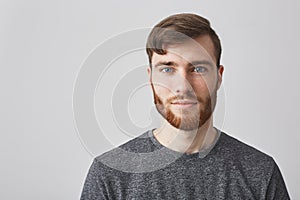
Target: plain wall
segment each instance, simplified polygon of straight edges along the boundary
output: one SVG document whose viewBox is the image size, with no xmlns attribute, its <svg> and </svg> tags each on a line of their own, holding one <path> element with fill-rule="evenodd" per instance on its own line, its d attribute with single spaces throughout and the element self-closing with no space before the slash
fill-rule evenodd
<svg viewBox="0 0 300 200">
<path fill-rule="evenodd" d="M 1 134 L 0 199 L 79 199 L 85 177 L 94 156 L 135 136 L 140 133 L 125 134 L 121 131 L 113 131 L 117 121 L 111 121 L 104 128 L 106 140 L 95 140 L 80 128 L 74 118 L 74 106 L 73 92 L 82 68 L 89 59 L 91 54 L 102 47 L 106 40 L 114 41 L 117 36 L 136 29 L 149 28 L 165 17 L 175 13 L 190 12 L 199 14 L 208 18 L 221 39 L 223 47 L 222 63 L 225 67 L 223 86 L 220 91 L 217 113 L 216 126 L 231 135 L 251 145 L 272 156 L 280 167 L 292 199 L 300 199 L 300 193 L 298 189 L 300 177 L 298 171 L 300 164 L 298 156 L 300 138 L 298 129 L 300 116 L 300 93 L 298 79 L 300 71 L 299 61 L 300 9 L 298 0 L 275 1 L 269 0 L 261 1 L 257 0 L 247 1 L 232 0 L 222 1 L 181 0 L 123 1 L 59 0 L 45 1 L 37 0 L 19 1 L 0 0 L 0 77 L 1 99 L 0 109 L 1 124 L 0 128 Z M 101 100 L 106 98 L 100 93 L 112 91 L 110 83 L 99 83 L 95 90 L 95 114 L 101 122 L 101 118 L 111 118 L 113 112 L 121 117 L 112 118 L 117 120 L 119 130 L 130 130 L 131 125 L 139 128 L 131 129 L 144 131 L 153 125 L 153 117 L 157 116 L 153 108 L 150 89 L 145 86 L 131 97 L 135 102 L 129 102 L 127 110 L 114 112 L 110 109 L 101 113 Z M 114 62 L 115 67 L 132 61 L 136 67 L 148 64 L 145 51 L 138 51 Z M 124 75 L 107 71 L 108 81 L 123 82 L 122 87 L 132 87 Z M 140 74 L 139 79 L 147 83 L 146 67 L 136 69 L 133 74 Z M 130 113 L 131 123 L 122 124 L 122 119 L 126 120 L 121 111 Z M 115 108 L 124 101 L 111 94 Z M 116 84 L 115 89 L 122 86 Z"/>
</svg>

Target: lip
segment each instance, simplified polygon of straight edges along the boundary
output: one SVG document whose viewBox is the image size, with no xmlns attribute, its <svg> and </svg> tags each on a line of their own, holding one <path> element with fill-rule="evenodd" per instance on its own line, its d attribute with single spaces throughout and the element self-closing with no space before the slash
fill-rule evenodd
<svg viewBox="0 0 300 200">
<path fill-rule="evenodd" d="M 178 108 L 188 108 L 193 106 L 197 104 L 197 102 L 189 100 L 177 100 L 171 103 L 173 106 L 174 106 Z"/>
</svg>

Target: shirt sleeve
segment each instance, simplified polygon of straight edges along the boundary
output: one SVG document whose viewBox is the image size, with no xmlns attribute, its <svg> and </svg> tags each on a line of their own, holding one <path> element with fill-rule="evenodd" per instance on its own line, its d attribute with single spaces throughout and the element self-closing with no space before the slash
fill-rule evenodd
<svg viewBox="0 0 300 200">
<path fill-rule="evenodd" d="M 285 183 L 282 175 L 279 169 L 279 168 L 275 162 L 274 160 L 274 164 L 272 176 L 271 176 L 267 191 L 267 200 L 290 200 L 290 199 Z"/>
<path fill-rule="evenodd" d="M 107 192 L 105 186 L 105 185 L 101 179 L 101 167 L 96 159 L 95 158 L 90 168 L 85 181 L 81 195 L 81 196 L 80 200 L 104 200 L 108 199 Z"/>
</svg>

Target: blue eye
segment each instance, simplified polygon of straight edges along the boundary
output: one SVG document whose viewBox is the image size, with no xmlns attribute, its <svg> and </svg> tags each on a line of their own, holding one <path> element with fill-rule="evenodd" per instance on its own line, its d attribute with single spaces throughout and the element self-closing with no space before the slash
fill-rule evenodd
<svg viewBox="0 0 300 200">
<path fill-rule="evenodd" d="M 173 72 L 173 69 L 169 67 L 166 67 L 161 70 L 161 71 L 165 73 L 168 73 Z"/>
<path fill-rule="evenodd" d="M 204 67 L 195 67 L 193 70 L 193 72 L 199 73 L 203 73 L 207 71 L 208 70 Z"/>
</svg>

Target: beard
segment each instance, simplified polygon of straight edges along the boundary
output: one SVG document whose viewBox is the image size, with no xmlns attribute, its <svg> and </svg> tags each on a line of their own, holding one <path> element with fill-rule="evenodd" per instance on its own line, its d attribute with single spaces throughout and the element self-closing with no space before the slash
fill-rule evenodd
<svg viewBox="0 0 300 200">
<path fill-rule="evenodd" d="M 152 82 L 151 84 L 152 89 L 154 97 L 154 102 L 158 112 L 174 127 L 178 129 L 187 131 L 194 130 L 199 128 L 206 123 L 209 118 L 211 117 L 215 107 L 217 98 L 217 89 L 213 90 L 211 95 L 207 95 L 206 97 L 195 97 L 195 95 L 190 92 L 186 94 L 182 95 L 175 96 L 168 98 L 165 103 L 156 93 Z M 173 101 L 178 100 L 184 100 L 182 99 L 197 100 L 196 108 L 181 109 L 179 113 L 172 111 L 171 106 Z"/>
</svg>

